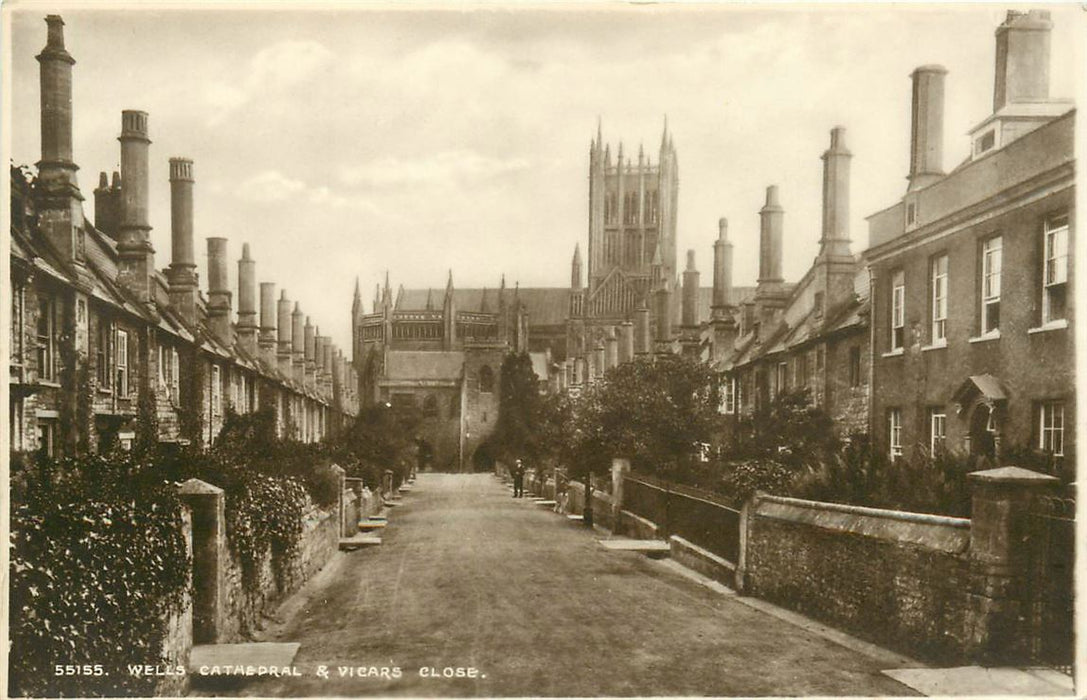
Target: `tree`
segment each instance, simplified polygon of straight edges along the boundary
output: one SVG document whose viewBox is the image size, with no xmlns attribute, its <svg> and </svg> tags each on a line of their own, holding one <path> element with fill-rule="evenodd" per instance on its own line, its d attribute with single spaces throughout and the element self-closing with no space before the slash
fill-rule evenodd
<svg viewBox="0 0 1087 700">
<path fill-rule="evenodd" d="M 587 523 L 591 523 L 591 475 L 607 475 L 613 457 L 622 456 L 629 458 L 635 469 L 680 480 L 698 465 L 697 455 L 701 444 L 709 442 L 719 420 L 718 409 L 720 396 L 717 376 L 708 365 L 679 357 L 670 356 L 659 360 L 640 359 L 611 369 L 572 404 L 571 417 L 558 420 L 567 432 L 569 445 L 567 459 L 573 475 L 582 478 L 586 483 Z"/>
<path fill-rule="evenodd" d="M 544 450 L 541 445 L 542 399 L 538 390 L 538 382 L 528 353 L 509 353 L 502 362 L 499 392 L 499 411 L 494 431 L 488 444 L 494 456 L 509 463 L 519 458 L 535 462 Z"/>
</svg>

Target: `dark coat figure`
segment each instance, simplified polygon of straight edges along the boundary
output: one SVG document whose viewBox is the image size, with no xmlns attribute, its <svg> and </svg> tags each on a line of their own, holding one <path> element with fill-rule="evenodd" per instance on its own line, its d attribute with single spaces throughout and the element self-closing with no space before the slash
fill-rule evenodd
<svg viewBox="0 0 1087 700">
<path fill-rule="evenodd" d="M 523 497 L 524 477 L 526 469 L 521 460 L 516 460 L 512 473 L 513 477 L 514 495 L 515 498 Z"/>
</svg>

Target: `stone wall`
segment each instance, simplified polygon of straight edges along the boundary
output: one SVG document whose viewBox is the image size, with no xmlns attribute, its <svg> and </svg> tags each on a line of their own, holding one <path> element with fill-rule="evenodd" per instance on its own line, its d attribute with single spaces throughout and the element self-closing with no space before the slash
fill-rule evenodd
<svg viewBox="0 0 1087 700">
<path fill-rule="evenodd" d="M 166 631 L 162 651 L 163 658 L 168 666 L 182 666 L 187 668 L 192 645 L 193 625 L 192 597 L 190 592 L 186 592 L 180 610 L 169 616 L 165 622 Z M 187 675 L 164 676 L 156 688 L 156 696 L 178 696 L 184 694 L 187 689 Z M 182 507 L 183 536 L 190 558 L 192 554 L 192 513 L 188 507 Z"/>
<path fill-rule="evenodd" d="M 296 591 L 319 570 L 338 550 L 340 531 L 337 507 L 326 511 L 309 503 L 303 516 L 303 529 L 296 554 L 283 576 L 282 587 L 278 584 L 273 570 L 271 552 L 267 553 L 259 575 L 257 591 L 249 594 L 243 585 L 241 564 L 236 555 L 229 549 L 224 574 L 225 592 L 219 643 L 226 643 L 248 640 L 253 632 L 263 627 L 262 616 L 271 613 L 282 599 Z"/>
<path fill-rule="evenodd" d="M 756 496 L 746 507 L 742 533 L 745 540 L 737 577 L 743 592 L 775 602 L 885 645 L 949 663 L 961 658 L 967 645 L 970 529 L 970 520 L 815 502 L 769 496 Z"/>
</svg>

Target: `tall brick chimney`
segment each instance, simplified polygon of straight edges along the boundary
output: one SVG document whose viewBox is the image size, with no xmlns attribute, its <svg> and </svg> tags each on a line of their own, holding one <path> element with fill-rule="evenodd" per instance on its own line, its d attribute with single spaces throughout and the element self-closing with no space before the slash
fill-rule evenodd
<svg viewBox="0 0 1087 700">
<path fill-rule="evenodd" d="M 728 238 L 728 220 L 722 216 L 719 220 L 719 234 L 717 239 L 714 243 L 714 267 L 712 309 L 712 318 L 717 319 L 727 317 L 732 318 L 728 311 L 731 305 L 732 285 L 732 261 L 733 247 Z"/>
<path fill-rule="evenodd" d="M 169 179 L 171 191 L 171 240 L 172 260 L 166 273 L 171 306 L 190 325 L 196 324 L 198 297 L 198 279 L 194 254 L 193 197 L 193 162 L 188 158 L 171 158 L 169 162 Z"/>
<path fill-rule="evenodd" d="M 212 237 L 207 240 L 209 288 L 207 306 L 208 321 L 210 329 L 220 343 L 229 348 L 233 346 L 232 307 L 232 294 L 229 288 L 227 238 Z"/>
<path fill-rule="evenodd" d="M 698 300 L 700 275 L 696 268 L 695 259 L 695 250 L 690 248 L 687 252 L 686 268 L 683 273 L 682 292 L 681 325 L 687 327 L 696 327 L 700 322 L 698 311 Z"/>
<path fill-rule="evenodd" d="M 307 385 L 312 385 L 314 375 L 316 370 L 315 355 L 316 348 L 315 343 L 316 333 L 309 316 L 306 316 L 304 328 L 304 367 Z"/>
<path fill-rule="evenodd" d="M 822 156 L 824 167 L 822 206 L 823 210 L 822 225 L 822 236 L 820 242 L 820 256 L 832 258 L 852 258 L 849 235 L 850 163 L 852 156 L 845 143 L 845 127 L 837 126 L 832 129 L 829 147 Z"/>
<path fill-rule="evenodd" d="M 643 355 L 652 351 L 651 341 L 650 314 L 647 304 L 644 301 L 635 309 L 633 322 L 634 326 L 634 351 L 636 355 Z"/>
<path fill-rule="evenodd" d="M 277 362 L 280 372 L 291 377 L 291 355 L 292 347 L 291 334 L 292 330 L 291 317 L 291 304 L 286 295 L 286 291 L 282 290 L 278 301 L 277 344 Z"/>
<path fill-rule="evenodd" d="M 119 281 L 142 301 L 150 301 L 152 297 L 151 278 L 154 271 L 154 252 L 150 239 L 151 226 L 148 222 L 148 202 L 149 174 L 148 157 L 150 141 L 148 134 L 148 116 L 146 112 L 135 110 L 124 110 L 122 114 L 122 130 L 118 139 L 121 144 L 121 172 L 122 180 L 120 228 L 117 247 L 120 260 Z"/>
<path fill-rule="evenodd" d="M 76 179 L 77 167 L 72 160 L 72 66 L 75 62 L 64 47 L 63 21 L 59 15 L 48 15 L 45 21 L 48 25 L 46 46 L 37 57 L 40 66 L 41 128 L 41 159 L 38 163 L 38 226 L 42 233 L 66 260 L 79 265 L 83 265 L 85 250 L 85 237 L 81 195 Z"/>
<path fill-rule="evenodd" d="M 304 323 L 304 315 L 300 308 L 300 304 L 296 300 L 291 317 L 291 360 L 293 375 L 298 382 L 302 382 L 304 378 L 304 350 L 305 346 Z"/>
<path fill-rule="evenodd" d="M 260 334 L 259 343 L 262 357 L 265 362 L 272 365 L 276 365 L 277 326 L 275 291 L 275 284 L 270 282 L 261 282 L 260 287 Z"/>
<path fill-rule="evenodd" d="M 618 352 L 618 362 L 622 364 L 633 360 L 634 356 L 634 324 L 629 320 L 624 320 L 619 327 Z"/>
<path fill-rule="evenodd" d="M 121 185 L 119 172 L 113 171 L 111 185 L 106 172 L 100 172 L 99 185 L 94 191 L 95 207 L 95 227 L 100 231 L 116 241 L 119 233 Z"/>
<path fill-rule="evenodd" d="M 760 212 L 760 251 L 759 274 L 756 291 L 756 298 L 763 307 L 770 308 L 777 308 L 785 305 L 782 270 L 783 224 L 784 211 L 779 202 L 778 189 L 776 185 L 770 185 L 766 191 L 766 201 Z"/>
<path fill-rule="evenodd" d="M 82 200 L 76 180 L 77 167 L 73 161 L 72 136 L 72 67 L 76 62 L 65 48 L 63 28 L 65 23 L 59 15 L 48 15 L 45 19 L 47 26 L 47 44 L 36 58 L 39 63 L 41 112 L 41 159 L 38 163 L 40 185 L 47 192 L 53 194 L 66 194 Z"/>
<path fill-rule="evenodd" d="M 947 70 L 941 65 L 925 65 L 914 70 L 912 74 L 911 137 L 910 164 L 908 192 L 922 188 L 944 175 L 942 160 L 943 153 L 944 82 Z"/>
<path fill-rule="evenodd" d="M 248 243 L 244 243 L 241 257 L 238 261 L 238 309 L 237 332 L 245 348 L 252 354 L 256 353 L 258 345 L 258 333 L 255 267 L 255 262 L 250 255 L 250 248 Z"/>
<path fill-rule="evenodd" d="M 1050 41 L 1052 25 L 1049 10 L 1032 9 L 1027 12 L 1008 11 L 1005 21 L 996 29 L 996 66 L 993 108 L 995 113 L 1008 104 L 1045 101 L 1049 98 Z"/>
<path fill-rule="evenodd" d="M 331 394 L 333 388 L 332 377 L 334 369 L 333 360 L 334 346 L 329 336 L 324 337 L 323 352 L 323 364 L 327 385 L 327 391 Z"/>
<path fill-rule="evenodd" d="M 608 326 L 605 333 L 604 340 L 605 358 L 604 365 L 605 369 L 611 369 L 617 366 L 619 361 L 618 357 L 619 345 L 615 326 Z"/>
</svg>

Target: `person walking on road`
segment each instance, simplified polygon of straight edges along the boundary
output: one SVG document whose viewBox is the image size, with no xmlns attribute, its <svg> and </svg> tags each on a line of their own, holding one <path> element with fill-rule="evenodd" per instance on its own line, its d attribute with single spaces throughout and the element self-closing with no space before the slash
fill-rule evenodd
<svg viewBox="0 0 1087 700">
<path fill-rule="evenodd" d="M 523 491 L 525 468 L 521 459 L 517 459 L 514 466 L 513 475 L 514 498 L 519 498 L 523 497 Z"/>
</svg>

